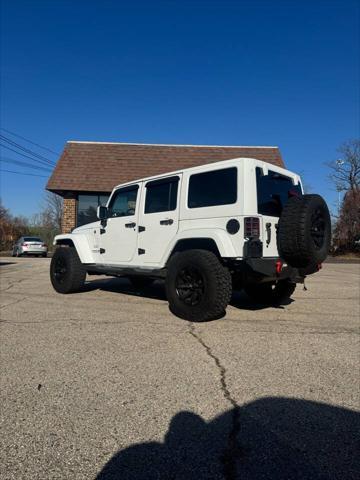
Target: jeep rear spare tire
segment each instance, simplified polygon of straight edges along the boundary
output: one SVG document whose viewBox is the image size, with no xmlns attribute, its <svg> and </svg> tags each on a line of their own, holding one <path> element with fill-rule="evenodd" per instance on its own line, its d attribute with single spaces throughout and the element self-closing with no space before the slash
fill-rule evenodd
<svg viewBox="0 0 360 480">
<path fill-rule="evenodd" d="M 167 298 L 171 312 L 181 318 L 191 321 L 199 322 L 211 320 L 221 317 L 223 315 L 231 297 L 232 291 L 231 275 L 228 269 L 224 267 L 214 253 L 204 250 L 191 250 L 176 254 L 169 260 L 167 276 L 165 282 Z"/>
<path fill-rule="evenodd" d="M 304 268 L 322 263 L 326 258 L 329 252 L 331 237 L 331 224 L 329 211 L 325 201 L 320 195 L 314 194 L 297 197 L 291 197 L 285 205 L 279 220 L 277 241 L 280 257 L 293 267 Z"/>
<path fill-rule="evenodd" d="M 51 282 L 55 290 L 59 293 L 65 294 L 79 291 L 84 284 L 86 276 L 86 271 L 80 260 L 75 248 L 71 247 L 58 247 L 52 257 L 50 269 L 50 276 Z"/>
</svg>

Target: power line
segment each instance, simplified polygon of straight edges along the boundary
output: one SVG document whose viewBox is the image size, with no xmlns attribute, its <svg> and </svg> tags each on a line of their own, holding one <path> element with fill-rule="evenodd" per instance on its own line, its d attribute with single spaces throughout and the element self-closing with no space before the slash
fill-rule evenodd
<svg viewBox="0 0 360 480">
<path fill-rule="evenodd" d="M 14 164 L 26 167 L 26 168 L 30 168 L 47 171 L 47 172 L 51 172 L 51 169 L 44 167 L 35 165 L 31 165 L 25 162 L 20 161 L 12 159 L 5 158 L 1 158 L 0 156 L 0 163 L 3 162 Z"/>
<path fill-rule="evenodd" d="M 50 149 L 32 141 L 20 135 L 13 132 L 2 127 L 0 127 L 0 129 L 7 133 L 26 141 L 27 142 L 33 145 L 43 149 L 55 155 L 60 156 L 60 154 Z"/>
<path fill-rule="evenodd" d="M 23 175 L 33 176 L 37 177 L 48 178 L 48 176 L 35 174 L 27 173 L 18 172 L 10 170 L 2 169 L 0 169 L 0 172 L 4 172 L 16 174 Z"/>
<path fill-rule="evenodd" d="M 50 164 L 41 160 L 36 159 L 30 156 L 20 152 L 5 145 L 1 144 L 0 145 L 0 146 L 18 154 L 33 161 L 40 163 L 42 165 L 49 166 L 49 165 L 53 167 L 56 165 Z"/>
<path fill-rule="evenodd" d="M 54 166 L 56 163 L 39 154 L 38 153 L 24 147 L 16 142 L 13 141 L 5 136 L 0 134 L 0 138 L 3 142 L 4 141 L 14 147 L 43 161 Z"/>
</svg>

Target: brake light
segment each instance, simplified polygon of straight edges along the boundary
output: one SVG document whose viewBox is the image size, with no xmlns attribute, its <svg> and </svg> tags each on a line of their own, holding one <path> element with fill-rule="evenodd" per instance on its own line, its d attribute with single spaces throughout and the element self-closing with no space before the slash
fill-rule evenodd
<svg viewBox="0 0 360 480">
<path fill-rule="evenodd" d="M 47 244 L 44 243 L 42 246 L 47 248 Z"/>
<path fill-rule="evenodd" d="M 277 260 L 276 263 L 276 274 L 279 275 L 281 273 L 283 265 L 283 262 L 281 260 Z"/>
<path fill-rule="evenodd" d="M 22 243 L 23 248 L 24 247 L 27 247 L 29 245 L 26 243 Z"/>
<path fill-rule="evenodd" d="M 260 222 L 258 217 L 245 217 L 244 222 L 244 237 L 246 238 L 250 238 L 259 237 L 260 235 Z"/>
</svg>

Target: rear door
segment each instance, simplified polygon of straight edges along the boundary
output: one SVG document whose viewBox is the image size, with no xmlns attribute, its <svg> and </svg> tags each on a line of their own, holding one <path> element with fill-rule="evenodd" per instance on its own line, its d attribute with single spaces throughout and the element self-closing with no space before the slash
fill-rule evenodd
<svg viewBox="0 0 360 480">
<path fill-rule="evenodd" d="M 142 263 L 151 264 L 158 264 L 161 260 L 169 244 L 177 233 L 179 220 L 179 194 L 180 190 L 181 174 L 175 176 L 167 177 L 148 182 L 144 185 L 141 202 L 141 210 L 139 216 L 139 228 L 138 245 Z"/>
<path fill-rule="evenodd" d="M 292 178 L 278 173 L 269 169 L 266 174 L 261 167 L 256 167 L 257 200 L 258 206 L 258 213 L 262 215 L 262 221 L 263 257 L 278 257 L 277 240 L 277 226 L 283 207 L 290 197 L 294 195 L 302 195 L 301 184 L 295 185 Z"/>
<path fill-rule="evenodd" d="M 136 252 L 137 246 L 137 222 L 139 207 L 139 200 L 141 189 L 141 182 L 130 186 L 123 187 L 115 191 L 110 200 L 108 208 L 108 217 L 104 226 L 100 229 L 99 242 L 100 251 L 99 258 L 99 263 L 106 264 L 127 264 L 131 262 Z"/>
</svg>

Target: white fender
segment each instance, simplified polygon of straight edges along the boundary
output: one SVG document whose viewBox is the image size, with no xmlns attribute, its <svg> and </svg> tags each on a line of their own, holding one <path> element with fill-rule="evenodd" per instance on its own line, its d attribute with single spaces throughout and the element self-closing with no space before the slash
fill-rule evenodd
<svg viewBox="0 0 360 480">
<path fill-rule="evenodd" d="M 162 260 L 162 264 L 165 265 L 173 250 L 176 244 L 180 241 L 186 239 L 190 239 L 192 240 L 200 238 L 204 238 L 213 240 L 217 246 L 221 257 L 233 257 L 233 258 L 238 256 L 230 239 L 228 234 L 225 230 L 212 228 L 213 229 L 190 229 L 179 233 L 173 240 L 167 249 L 164 255 Z"/>
<path fill-rule="evenodd" d="M 62 234 L 58 235 L 54 238 L 53 245 L 60 245 L 63 240 L 67 240 L 71 241 L 74 245 L 79 256 L 81 263 L 85 264 L 90 263 L 95 263 L 95 261 L 86 235 L 78 234 Z"/>
</svg>

